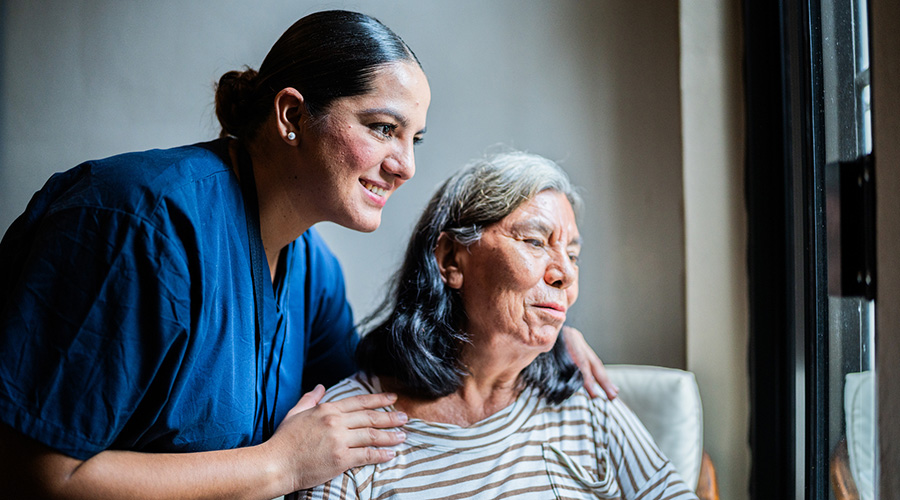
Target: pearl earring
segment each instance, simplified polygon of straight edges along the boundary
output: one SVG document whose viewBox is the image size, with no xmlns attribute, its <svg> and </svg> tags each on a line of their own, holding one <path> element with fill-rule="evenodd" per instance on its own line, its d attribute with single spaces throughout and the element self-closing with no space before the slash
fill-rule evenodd
<svg viewBox="0 0 900 500">
<path fill-rule="evenodd" d="M 292 141 L 296 138 L 296 134 L 292 131 L 287 134 L 287 139 L 291 141 Z"/>
</svg>

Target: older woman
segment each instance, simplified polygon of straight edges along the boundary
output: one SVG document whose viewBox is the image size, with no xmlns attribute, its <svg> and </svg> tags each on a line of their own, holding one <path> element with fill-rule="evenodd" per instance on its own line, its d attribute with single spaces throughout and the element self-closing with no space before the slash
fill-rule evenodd
<svg viewBox="0 0 900 500">
<path fill-rule="evenodd" d="M 325 396 L 329 401 L 390 390 L 400 395 L 393 408 L 409 415 L 405 442 L 396 448 L 397 458 L 387 464 L 355 468 L 317 488 L 300 494 L 308 498 L 350 498 L 379 499 L 416 496 L 422 498 L 696 498 L 632 412 L 621 402 L 601 396 L 591 399 L 581 387 L 580 374 L 568 357 L 559 332 L 578 293 L 578 256 L 582 247 L 575 216 L 580 201 L 564 173 L 550 160 L 524 153 L 509 153 L 474 163 L 449 179 L 435 194 L 416 227 L 384 319 L 361 342 L 356 355 L 363 371 L 332 388 Z"/>
</svg>

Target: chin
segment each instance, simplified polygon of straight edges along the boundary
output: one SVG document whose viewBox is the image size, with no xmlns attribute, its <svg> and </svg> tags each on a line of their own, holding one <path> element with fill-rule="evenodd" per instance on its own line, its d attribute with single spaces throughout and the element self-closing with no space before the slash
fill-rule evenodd
<svg viewBox="0 0 900 500">
<path fill-rule="evenodd" d="M 361 220 L 357 219 L 353 219 L 345 223 L 339 224 L 345 227 L 352 230 L 366 233 L 370 233 L 376 230 L 380 226 L 381 220 L 380 214 L 376 217 L 365 218 Z"/>
<path fill-rule="evenodd" d="M 553 348 L 558 338 L 560 328 L 556 328 L 551 332 L 538 330 L 532 337 L 532 345 L 537 348 L 541 352 L 548 352 Z"/>
</svg>

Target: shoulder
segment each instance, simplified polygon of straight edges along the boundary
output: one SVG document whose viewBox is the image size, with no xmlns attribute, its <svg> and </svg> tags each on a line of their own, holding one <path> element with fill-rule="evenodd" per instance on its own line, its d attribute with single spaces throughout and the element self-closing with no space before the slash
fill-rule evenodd
<svg viewBox="0 0 900 500">
<path fill-rule="evenodd" d="M 571 396 L 559 404 L 551 403 L 542 396 L 534 395 L 539 400 L 534 412 L 544 414 L 548 419 L 561 422 L 576 422 L 590 426 L 604 433 L 617 430 L 624 425 L 630 426 L 630 420 L 636 418 L 633 414 L 619 399 L 609 400 L 605 394 L 595 397 L 591 397 L 584 388 L 580 388 Z"/>
<path fill-rule="evenodd" d="M 597 416 L 603 413 L 596 408 L 598 403 L 590 398 L 583 388 L 578 390 L 568 398 L 558 403 L 552 403 L 535 389 L 529 388 L 521 394 L 519 400 L 530 415 L 530 419 L 542 426 L 557 429 L 553 432 L 563 431 L 580 435 L 584 433 L 593 434 L 601 425 L 602 420 Z"/>
<path fill-rule="evenodd" d="M 625 431 L 632 433 L 637 429 L 643 429 L 643 426 L 635 414 L 620 398 L 610 399 L 602 392 L 596 397 L 590 397 L 582 387 L 569 399 L 575 404 L 584 404 L 592 416 L 594 424 L 606 432 L 618 433 Z"/>
<path fill-rule="evenodd" d="M 162 252 L 182 248 L 181 237 L 191 242 L 192 234 L 207 220 L 224 219 L 223 206 L 239 207 L 241 202 L 239 187 L 227 185 L 237 180 L 220 155 L 224 148 L 222 140 L 170 149 L 129 153 L 87 162 L 50 178 L 42 189 L 34 195 L 26 210 L 10 227 L 0 244 L 0 254 L 3 258 L 5 271 L 0 272 L 0 277 L 14 279 L 30 254 L 38 251 L 51 258 L 54 254 L 78 267 L 84 264 L 73 257 L 77 250 L 91 262 L 97 262 L 89 254 L 98 252 L 112 255 L 119 249 L 129 247 L 138 248 L 152 260 L 159 261 L 159 256 L 149 257 L 154 249 Z M 75 249 L 72 242 L 79 243 Z"/>
<path fill-rule="evenodd" d="M 226 144 L 221 140 L 217 140 L 163 149 L 155 149 L 120 154 L 101 159 L 85 162 L 93 176 L 99 180 L 110 182 L 129 182 L 135 184 L 177 185 L 193 181 L 223 171 L 231 169 L 226 162 L 227 152 Z"/>
<path fill-rule="evenodd" d="M 127 153 L 83 163 L 74 169 L 50 180 L 44 190 L 51 196 L 52 202 L 47 211 L 48 215 L 71 209 L 109 210 L 118 213 L 148 218 L 167 204 L 177 204 L 193 186 L 205 181 L 220 182 L 236 186 L 236 181 L 224 159 L 224 144 L 219 141 L 178 147 Z M 204 196 L 217 195 L 215 186 L 205 185 L 187 196 L 199 204 Z"/>
<path fill-rule="evenodd" d="M 582 386 L 568 398 L 560 403 L 556 404 L 550 402 L 543 397 L 539 395 L 541 406 L 560 412 L 571 412 L 596 413 L 602 414 L 607 412 L 610 401 L 605 394 L 592 398 Z"/>
<path fill-rule="evenodd" d="M 339 382 L 327 390 L 321 402 L 331 402 L 340 400 L 355 396 L 373 394 L 381 392 L 380 385 L 380 381 L 374 376 L 369 376 L 362 372 L 357 373 Z"/>
</svg>

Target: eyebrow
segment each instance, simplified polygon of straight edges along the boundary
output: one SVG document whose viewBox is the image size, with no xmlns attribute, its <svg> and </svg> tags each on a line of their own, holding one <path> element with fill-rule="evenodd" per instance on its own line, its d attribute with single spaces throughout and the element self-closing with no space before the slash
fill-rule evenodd
<svg viewBox="0 0 900 500">
<path fill-rule="evenodd" d="M 548 235 L 552 233 L 552 229 L 542 221 L 531 219 L 532 220 L 521 221 L 512 226 L 514 231 L 527 231 L 531 230 L 536 231 L 543 235 Z M 580 235 L 574 238 L 567 243 L 567 246 L 571 246 L 576 245 L 580 247 L 582 246 L 582 240 Z"/>
<path fill-rule="evenodd" d="M 409 123 L 406 117 L 394 110 L 389 108 L 370 108 L 362 111 L 361 115 L 388 115 L 395 119 L 402 127 L 407 128 Z M 424 134 L 427 130 L 427 126 L 416 133 L 419 134 Z"/>
</svg>

